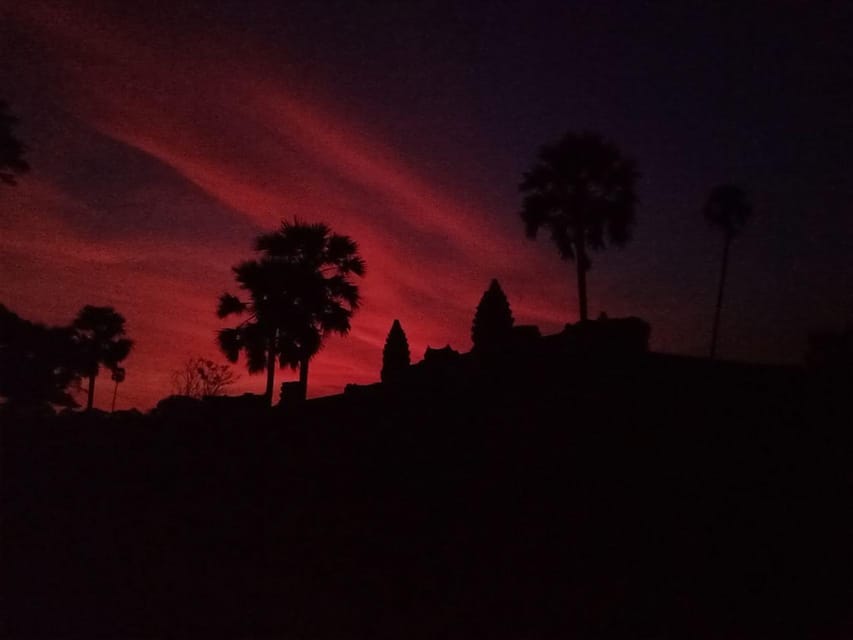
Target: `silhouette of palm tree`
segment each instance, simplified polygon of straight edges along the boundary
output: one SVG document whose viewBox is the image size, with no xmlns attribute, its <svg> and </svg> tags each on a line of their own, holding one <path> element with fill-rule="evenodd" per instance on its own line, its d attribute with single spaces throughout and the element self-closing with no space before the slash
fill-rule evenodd
<svg viewBox="0 0 853 640">
<path fill-rule="evenodd" d="M 111 307 L 99 307 L 87 305 L 79 312 L 72 325 L 81 360 L 81 373 L 89 379 L 86 411 L 92 410 L 94 398 L 95 383 L 101 364 L 114 373 L 119 369 L 119 363 L 128 356 L 133 346 L 133 341 L 123 337 L 125 333 L 125 318 Z"/>
<path fill-rule="evenodd" d="M 124 381 L 126 376 L 126 370 L 122 367 L 116 367 L 112 374 L 111 379 L 115 382 L 111 408 L 111 413 L 115 411 L 116 400 L 117 396 L 117 389 L 119 384 Z"/>
<path fill-rule="evenodd" d="M 633 161 L 622 156 L 618 148 L 596 133 L 567 133 L 555 143 L 543 146 L 533 167 L 523 175 L 519 190 L 524 195 L 521 213 L 528 238 L 535 238 L 540 228 L 547 228 L 563 260 L 574 260 L 576 264 L 580 320 L 587 320 L 586 272 L 591 266 L 588 250 L 603 250 L 607 243 L 622 247 L 630 238 L 630 230 L 634 220 L 636 171 Z"/>
<path fill-rule="evenodd" d="M 15 174 L 20 174 L 29 170 L 29 165 L 23 159 L 24 145 L 11 132 L 18 119 L 7 113 L 8 104 L 0 99 L 0 181 L 10 185 L 16 185 Z"/>
<path fill-rule="evenodd" d="M 720 276 L 710 346 L 710 358 L 714 358 L 716 354 L 719 327 L 725 282 L 727 274 L 729 253 L 731 242 L 739 233 L 752 213 L 752 209 L 744 190 L 738 186 L 727 184 L 715 187 L 711 192 L 704 209 L 704 216 L 710 225 L 720 230 L 723 234 L 724 242 Z"/>
<path fill-rule="evenodd" d="M 252 373 L 267 370 L 265 398 L 272 403 L 276 360 L 281 367 L 299 368 L 302 398 L 306 397 L 309 361 L 320 349 L 326 336 L 333 332 L 344 336 L 350 331 L 350 321 L 360 302 L 358 287 L 349 279 L 351 275 L 364 276 L 365 263 L 359 255 L 357 243 L 347 236 L 336 234 L 324 223 L 308 224 L 296 219 L 292 222 L 284 221 L 278 231 L 258 236 L 254 248 L 263 255 L 258 259 L 244 262 L 233 268 L 239 287 L 250 294 L 247 301 L 227 293 L 221 296 L 217 313 L 220 318 L 236 315 L 249 315 L 238 327 L 221 330 L 218 335 L 219 346 L 229 361 L 236 362 L 240 351 L 246 353 L 248 370 Z"/>
</svg>

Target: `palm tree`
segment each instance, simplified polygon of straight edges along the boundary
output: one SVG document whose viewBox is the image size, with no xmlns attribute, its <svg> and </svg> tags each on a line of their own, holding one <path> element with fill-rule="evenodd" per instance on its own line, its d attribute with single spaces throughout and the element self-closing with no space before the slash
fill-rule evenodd
<svg viewBox="0 0 853 640">
<path fill-rule="evenodd" d="M 523 175 L 519 190 L 524 195 L 521 213 L 528 238 L 535 238 L 540 228 L 547 227 L 563 261 L 573 260 L 576 264 L 580 320 L 587 320 L 586 273 L 590 267 L 589 250 L 603 250 L 608 242 L 621 247 L 629 240 L 636 202 L 635 183 L 638 175 L 633 161 L 622 156 L 618 148 L 598 134 L 568 132 L 554 144 L 543 146 L 533 167 Z"/>
<path fill-rule="evenodd" d="M 93 407 L 95 383 L 101 364 L 114 373 L 119 369 L 119 363 L 128 356 L 133 346 L 133 341 L 123 337 L 125 333 L 125 318 L 111 307 L 98 307 L 87 305 L 80 311 L 72 324 L 81 360 L 81 373 L 89 379 L 86 411 L 90 411 Z"/>
<path fill-rule="evenodd" d="M 722 261 L 715 312 L 710 345 L 710 358 L 714 358 L 716 353 L 718 334 L 725 282 L 727 274 L 729 251 L 731 242 L 739 233 L 752 213 L 752 208 L 749 202 L 745 191 L 740 187 L 729 184 L 716 186 L 711 192 L 704 209 L 704 216 L 710 225 L 722 231 L 724 241 Z"/>
<path fill-rule="evenodd" d="M 125 380 L 126 374 L 126 370 L 122 367 L 116 367 L 112 374 L 111 379 L 115 382 L 113 398 L 112 397 L 111 413 L 115 411 L 115 407 L 117 395 L 117 389 L 119 384 Z"/>
<path fill-rule="evenodd" d="M 217 314 L 221 319 L 233 315 L 248 317 L 237 327 L 220 330 L 218 337 L 219 346 L 229 361 L 236 362 L 241 351 L 245 352 L 249 373 L 267 371 L 265 398 L 272 403 L 276 363 L 298 369 L 302 397 L 306 397 L 309 363 L 330 333 L 345 335 L 350 331 L 350 321 L 360 302 L 358 287 L 349 279 L 351 275 L 364 276 L 365 268 L 356 243 L 347 236 L 336 234 L 324 223 L 309 224 L 294 218 L 294 222 L 284 221 L 278 231 L 258 236 L 254 248 L 262 254 L 259 259 L 243 262 L 233 268 L 239 287 L 248 293 L 246 301 L 228 293 L 221 295 Z"/>
</svg>

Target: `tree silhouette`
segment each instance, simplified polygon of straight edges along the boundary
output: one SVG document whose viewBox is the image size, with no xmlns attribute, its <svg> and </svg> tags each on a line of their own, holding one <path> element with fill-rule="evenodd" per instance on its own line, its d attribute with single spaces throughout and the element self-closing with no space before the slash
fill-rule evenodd
<svg viewBox="0 0 853 640">
<path fill-rule="evenodd" d="M 324 223 L 310 224 L 296 219 L 292 222 L 284 221 L 278 231 L 258 236 L 254 248 L 262 254 L 259 259 L 243 262 L 233 268 L 238 284 L 249 296 L 246 301 L 227 293 L 220 297 L 218 315 L 223 318 L 233 315 L 249 317 L 236 327 L 221 330 L 218 335 L 219 346 L 230 362 L 236 362 L 241 350 L 246 354 L 249 373 L 267 370 L 266 399 L 272 403 L 276 360 L 280 366 L 298 367 L 302 397 L 306 397 L 309 362 L 321 347 L 325 338 L 331 333 L 346 335 L 350 329 L 350 319 L 359 306 L 360 298 L 358 287 L 350 279 L 351 275 L 363 276 L 365 268 L 356 243 L 347 236 L 336 234 Z"/>
<path fill-rule="evenodd" d="M 229 365 L 217 363 L 201 357 L 193 357 L 186 360 L 179 369 L 175 370 L 172 375 L 172 385 L 174 394 L 198 398 L 221 395 L 226 388 L 238 380 L 239 376 L 233 371 Z"/>
<path fill-rule="evenodd" d="M 74 407 L 78 406 L 68 390 L 79 381 L 77 367 L 76 348 L 71 329 L 67 327 L 49 327 L 23 319 L 0 303 L 0 397 L 5 398 L 7 407 L 14 409 L 22 407 L 32 408 L 49 406 Z"/>
<path fill-rule="evenodd" d="M 586 272 L 591 267 L 588 250 L 603 250 L 608 242 L 621 248 L 630 238 L 630 231 L 634 220 L 636 171 L 633 161 L 622 156 L 617 147 L 596 133 L 567 133 L 555 143 L 543 146 L 533 167 L 524 174 L 518 190 L 524 195 L 521 213 L 528 237 L 535 238 L 541 227 L 548 229 L 562 259 L 576 262 L 580 320 L 587 320 Z"/>
<path fill-rule="evenodd" d="M 120 364 L 129 354 L 133 346 L 133 341 L 125 337 L 125 318 L 111 307 L 99 307 L 87 305 L 79 312 L 72 325 L 79 352 L 81 373 L 88 378 L 88 390 L 86 410 L 92 410 L 93 404 L 96 378 L 102 365 L 115 373 Z"/>
<path fill-rule="evenodd" d="M 16 185 L 15 174 L 21 174 L 29 170 L 29 165 L 23 158 L 25 147 L 12 133 L 13 126 L 17 123 L 18 119 L 7 112 L 8 104 L 0 99 L 0 181 L 10 185 Z"/>
<path fill-rule="evenodd" d="M 117 396 L 117 389 L 119 384 L 123 382 L 126 378 L 126 370 L 122 367 L 116 367 L 112 372 L 111 378 L 114 382 L 114 390 L 111 407 L 111 413 L 115 411 L 116 400 Z"/>
<path fill-rule="evenodd" d="M 383 351 L 383 363 L 381 371 L 381 379 L 383 383 L 399 379 L 400 375 L 410 366 L 410 352 L 408 342 L 399 320 L 395 319 L 388 334 Z"/>
<path fill-rule="evenodd" d="M 704 216 L 709 224 L 722 232 L 724 241 L 719 283 L 710 346 L 710 358 L 714 358 L 716 354 L 719 327 L 725 282 L 727 274 L 729 253 L 731 242 L 739 233 L 752 213 L 752 209 L 745 192 L 742 188 L 729 184 L 716 186 L 711 192 L 704 209 Z"/>
<path fill-rule="evenodd" d="M 509 303 L 497 279 L 493 279 L 489 287 L 484 293 L 477 307 L 473 321 L 471 335 L 474 350 L 488 350 L 505 344 L 510 335 L 514 322 Z"/>
</svg>

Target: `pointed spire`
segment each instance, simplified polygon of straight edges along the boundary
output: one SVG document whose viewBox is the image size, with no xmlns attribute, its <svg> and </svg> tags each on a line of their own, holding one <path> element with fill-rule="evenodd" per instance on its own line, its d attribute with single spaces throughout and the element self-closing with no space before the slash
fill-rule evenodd
<svg viewBox="0 0 853 640">
<path fill-rule="evenodd" d="M 498 347 L 505 343 L 511 332 L 514 321 L 509 303 L 497 279 L 493 279 L 481 299 L 476 310 L 472 326 L 472 341 L 474 350 L 486 350 Z"/>
<path fill-rule="evenodd" d="M 410 364 L 410 352 L 408 342 L 399 320 L 395 319 L 388 334 L 383 351 L 383 363 L 381 373 L 381 378 L 382 382 L 387 382 L 397 380 L 408 367 Z"/>
</svg>

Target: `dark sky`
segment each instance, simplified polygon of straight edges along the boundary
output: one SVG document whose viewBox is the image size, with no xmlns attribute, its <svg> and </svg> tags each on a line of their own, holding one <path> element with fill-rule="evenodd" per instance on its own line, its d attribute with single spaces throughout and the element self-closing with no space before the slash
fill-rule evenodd
<svg viewBox="0 0 853 640">
<path fill-rule="evenodd" d="M 590 281 L 590 312 L 642 316 L 652 323 L 654 349 L 700 355 L 707 347 L 722 241 L 702 220 L 701 208 L 709 190 L 720 182 L 737 182 L 751 193 L 756 215 L 733 247 L 720 347 L 722 357 L 777 362 L 801 360 L 809 329 L 840 325 L 851 317 L 853 107 L 853 7 L 850 3 L 570 2 L 405 3 L 359 2 L 7 2 L 0 2 L 0 91 L 18 116 L 33 168 L 17 188 L 0 191 L 0 301 L 28 318 L 65 323 L 86 303 L 114 305 L 127 316 L 138 349 L 128 362 L 125 403 L 145 408 L 169 392 L 169 371 L 188 355 L 215 355 L 215 296 L 233 287 L 229 266 L 249 256 L 252 238 L 286 216 L 325 221 L 360 241 L 369 271 L 363 283 L 365 301 L 350 338 L 332 340 L 312 370 L 312 394 L 336 392 L 346 383 L 377 380 L 384 337 L 394 318 L 400 318 L 418 358 L 427 344 L 468 350 L 472 311 L 492 276 L 501 279 L 518 321 L 554 331 L 577 316 L 572 265 L 560 262 L 545 236 L 533 243 L 523 237 L 517 183 L 540 146 L 567 130 L 599 130 L 637 161 L 641 174 L 635 239 L 624 249 L 594 255 Z M 244 375 L 241 388 L 259 390 L 264 381 Z"/>
</svg>

